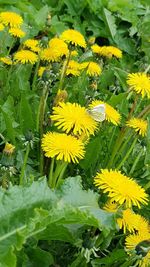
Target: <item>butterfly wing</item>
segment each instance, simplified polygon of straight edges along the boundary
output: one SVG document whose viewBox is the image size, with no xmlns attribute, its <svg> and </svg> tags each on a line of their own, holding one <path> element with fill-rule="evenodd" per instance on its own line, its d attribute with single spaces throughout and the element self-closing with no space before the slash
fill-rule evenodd
<svg viewBox="0 0 150 267">
<path fill-rule="evenodd" d="M 92 117 L 95 121 L 101 122 L 105 120 L 105 106 L 104 104 L 100 104 L 88 110 L 88 112 Z"/>
</svg>

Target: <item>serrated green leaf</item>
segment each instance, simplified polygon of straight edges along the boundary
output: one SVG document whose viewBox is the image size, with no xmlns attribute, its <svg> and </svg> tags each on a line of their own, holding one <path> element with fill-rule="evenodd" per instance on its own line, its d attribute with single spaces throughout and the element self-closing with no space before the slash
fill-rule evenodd
<svg viewBox="0 0 150 267">
<path fill-rule="evenodd" d="M 29 99 L 28 95 L 24 94 L 23 96 L 23 94 L 21 95 L 20 106 L 19 114 L 20 120 L 20 126 L 22 130 L 23 133 L 25 133 L 29 130 L 34 130 L 35 122 L 34 124 L 35 120 L 33 118 L 33 114 L 30 103 L 29 104 Z"/>
<path fill-rule="evenodd" d="M 108 9 L 104 8 L 103 11 L 104 16 L 104 20 L 106 27 L 109 32 L 111 37 L 112 37 L 113 40 L 114 38 L 114 37 L 117 31 L 117 27 L 115 23 L 115 18 L 112 14 Z"/>
<path fill-rule="evenodd" d="M 66 179 L 62 187 L 55 192 L 49 189 L 45 180 L 40 180 L 26 187 L 16 186 L 10 187 L 8 191 L 0 190 L 0 226 L 1 224 L 0 233 L 0 263 L 2 264 L 6 261 L 11 248 L 15 248 L 19 251 L 28 237 L 37 236 L 41 232 L 45 231 L 48 226 L 56 224 L 63 226 L 70 224 L 85 225 L 89 225 L 97 227 L 106 233 L 115 228 L 113 215 L 104 211 L 99 208 L 97 200 L 99 196 L 91 190 L 87 191 L 83 190 L 80 177 L 75 177 Z M 62 240 L 62 233 L 56 237 L 58 239 Z M 56 238 L 54 235 L 52 239 Z M 14 258 L 16 256 L 12 254 Z"/>
<path fill-rule="evenodd" d="M 49 10 L 49 7 L 46 5 L 44 6 L 38 11 L 36 15 L 34 15 L 34 18 L 36 23 L 39 27 L 43 27 L 45 24 Z"/>
</svg>

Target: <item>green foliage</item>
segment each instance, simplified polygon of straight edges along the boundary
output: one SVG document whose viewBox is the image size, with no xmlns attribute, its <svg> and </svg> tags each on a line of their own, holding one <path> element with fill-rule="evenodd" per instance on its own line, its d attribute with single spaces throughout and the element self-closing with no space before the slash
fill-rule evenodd
<svg viewBox="0 0 150 267">
<path fill-rule="evenodd" d="M 2 190 L 0 192 L 0 197 L 1 201 L 0 208 L 1 212 L 0 217 L 1 226 L 0 237 L 0 260 L 1 266 L 16 266 L 15 250 L 20 251 L 27 239 L 28 239 L 34 236 L 37 240 L 60 240 L 73 243 L 75 245 L 79 244 L 78 227 L 76 231 L 74 225 L 76 225 L 81 228 L 80 233 L 84 230 L 83 225 L 89 225 L 97 227 L 101 230 L 103 230 L 105 235 L 114 227 L 114 219 L 112 215 L 101 210 L 98 205 L 98 195 L 89 190 L 85 192 L 82 188 L 80 177 L 75 177 L 73 178 L 67 178 L 64 184 L 59 189 L 54 192 L 48 187 L 45 179 L 42 179 L 37 182 L 33 182 L 32 184 L 24 187 L 12 186 L 8 191 Z M 35 248 L 30 250 L 28 253 L 29 259 L 32 254 L 32 257 L 31 263 L 40 260 L 42 263 L 42 258 L 46 253 L 39 248 Z M 47 264 L 53 259 L 48 254 L 47 255 L 43 264 Z"/>
<path fill-rule="evenodd" d="M 135 93 L 127 84 L 127 77 L 129 73 L 143 72 L 150 74 L 150 37 L 149 33 L 150 23 L 150 11 L 149 0 L 56 0 L 25 0 L 21 1 L 13 0 L 0 0 L 0 11 L 12 11 L 21 15 L 24 21 L 21 29 L 27 34 L 22 38 L 17 38 L 10 35 L 8 31 L 9 26 L 0 32 L 0 226 L 0 267 L 47 267 L 51 266 L 80 267 L 95 267 L 99 266 L 122 267 L 137 266 L 139 257 L 134 246 L 133 257 L 126 253 L 125 244 L 125 239 L 128 234 L 133 234 L 126 229 L 126 233 L 119 228 L 117 219 L 121 217 L 125 207 L 124 203 L 115 209 L 106 210 L 105 203 L 109 200 L 108 193 L 102 188 L 97 190 L 93 183 L 95 174 L 101 169 L 116 169 L 138 182 L 149 195 L 150 191 L 150 101 L 147 97 L 143 98 Z M 68 163 L 45 157 L 41 147 L 41 139 L 45 133 L 56 131 L 62 134 L 63 130 L 58 129 L 50 117 L 58 100 L 58 94 L 60 87 L 67 94 L 59 100 L 79 104 L 90 114 L 88 105 L 94 100 L 103 100 L 121 114 L 120 122 L 115 124 L 111 119 L 98 123 L 98 128 L 92 136 L 81 136 L 85 150 L 85 156 L 78 164 Z M 68 44 L 69 49 L 76 50 L 79 55 L 70 57 L 80 64 L 92 61 L 98 64 L 102 71 L 101 75 L 87 75 L 88 66 L 79 76 L 66 75 L 67 64 L 65 60 L 68 56 L 64 56 L 50 62 L 42 59 L 39 52 L 37 64 L 25 63 L 15 63 L 14 54 L 24 48 L 23 42 L 30 38 L 38 40 L 41 51 L 49 46 L 49 41 L 54 37 L 59 37 L 65 29 L 76 29 L 85 37 L 87 45 L 86 49 Z M 142 137 L 126 126 L 126 121 L 132 117 L 142 118 L 148 121 L 148 127 L 146 136 Z M 122 58 L 118 58 L 109 54 L 105 57 L 93 53 L 90 46 L 95 43 L 101 46 L 113 46 L 119 48 L 123 54 Z M 149 221 L 149 204 L 139 211 L 138 208 L 133 207 L 133 212 L 142 214 Z M 13 65 L 5 64 L 1 59 L 6 56 L 12 60 Z M 71 129 L 68 134 L 80 140 L 80 136 Z M 42 75 L 38 74 L 41 66 L 46 68 Z M 16 147 L 11 150 L 7 148 L 8 143 Z M 132 145 L 137 137 L 137 141 L 131 151 Z M 62 79 L 62 69 L 64 69 L 64 76 Z"/>
</svg>

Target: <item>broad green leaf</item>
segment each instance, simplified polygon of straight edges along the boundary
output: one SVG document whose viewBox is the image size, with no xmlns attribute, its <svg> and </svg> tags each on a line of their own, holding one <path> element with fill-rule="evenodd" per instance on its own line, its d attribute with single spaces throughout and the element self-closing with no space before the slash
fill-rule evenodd
<svg viewBox="0 0 150 267">
<path fill-rule="evenodd" d="M 5 122 L 6 128 L 6 132 L 7 132 L 6 134 L 8 139 L 14 144 L 15 144 L 16 140 L 15 141 L 16 134 L 13 126 L 13 122 L 12 117 L 10 117 L 6 112 L 5 113 L 1 107 L 0 109 L 1 111 Z"/>
<path fill-rule="evenodd" d="M 45 230 L 40 233 L 36 235 L 36 238 L 40 240 L 60 240 L 66 242 L 68 242 L 74 244 L 74 245 L 78 243 L 78 244 L 81 243 L 81 242 L 77 236 L 76 235 L 75 231 L 71 229 L 72 228 L 67 226 L 67 225 L 58 224 L 57 222 L 55 223 L 51 223 Z"/>
<path fill-rule="evenodd" d="M 125 93 L 121 93 L 117 95 L 112 95 L 109 101 L 107 102 L 110 104 L 115 107 L 115 106 L 119 104 L 126 98 L 127 94 Z"/>
<path fill-rule="evenodd" d="M 95 137 L 94 137 L 89 143 L 86 148 L 86 153 L 84 159 L 80 161 L 80 165 L 83 169 L 87 170 L 94 167 L 95 166 L 99 156 L 99 152 L 100 152 L 102 147 L 101 142 L 101 137 L 99 136 Z M 95 151 L 97 151 L 96 155 L 95 152 Z"/>
<path fill-rule="evenodd" d="M 125 249 L 115 249 L 117 250 L 113 250 L 109 255 L 104 257 L 100 259 L 98 259 L 92 260 L 92 265 L 93 267 L 102 266 L 106 266 L 110 267 L 115 266 L 113 267 L 117 266 L 121 266 L 121 262 L 122 264 L 125 260 L 125 259 L 127 256 L 124 250 Z"/>
<path fill-rule="evenodd" d="M 51 32 L 55 35 L 56 34 L 60 34 L 65 30 L 67 29 L 67 25 L 63 22 L 60 20 L 59 19 L 57 15 L 53 16 L 51 20 L 51 24 L 50 28 Z"/>
<path fill-rule="evenodd" d="M 115 18 L 112 14 L 108 9 L 104 8 L 103 11 L 104 16 L 104 20 L 106 27 L 109 32 L 111 37 L 112 37 L 113 40 L 114 38 L 114 37 L 117 31 L 117 27 L 115 23 Z"/>
<path fill-rule="evenodd" d="M 69 14 L 72 16 L 79 16 L 81 13 L 82 15 L 82 13 L 84 9 L 87 4 L 86 1 L 75 0 L 73 1 L 68 0 L 64 0 L 64 2 L 66 5 L 68 9 Z"/>
<path fill-rule="evenodd" d="M 34 18 L 36 23 L 39 27 L 43 27 L 45 24 L 49 10 L 49 7 L 46 5 L 44 6 L 38 11 L 36 15 L 34 15 Z"/>
<path fill-rule="evenodd" d="M 19 112 L 20 122 L 20 126 L 23 132 L 24 133 L 25 133 L 29 130 L 34 130 L 35 122 L 34 124 L 35 120 L 33 118 L 33 113 L 31 107 L 29 96 L 25 94 L 23 95 L 22 93 L 21 98 Z"/>
<path fill-rule="evenodd" d="M 0 263 L 3 264 L 11 254 L 14 256 L 10 248 L 20 250 L 25 242 L 27 238 L 38 235 L 40 232 L 47 231 L 53 231 L 48 226 L 56 224 L 62 226 L 75 224 L 79 225 L 88 225 L 97 227 L 106 233 L 106 234 L 116 227 L 115 226 L 113 215 L 100 209 L 98 205 L 98 195 L 90 190 L 86 191 L 82 189 L 81 181 L 80 177 L 75 177 L 66 179 L 63 185 L 56 192 L 49 189 L 45 180 L 41 180 L 25 187 L 17 186 L 12 186 L 9 190 L 5 191 L 1 189 L 0 192 L 0 222 L 1 226 L 0 231 Z M 57 237 L 53 235 L 52 239 L 62 240 L 62 232 L 59 238 L 59 231 Z M 66 229 L 67 239 L 70 231 Z M 70 237 L 72 239 L 71 234 Z"/>
<path fill-rule="evenodd" d="M 36 267 L 34 266 L 39 267 L 47 267 L 51 266 L 54 262 L 53 256 L 48 252 L 41 249 L 37 247 L 38 248 L 31 248 L 31 246 L 27 253 L 31 263 L 31 267 Z"/>
<path fill-rule="evenodd" d="M 1 189 L 0 194 L 0 222 L 1 226 L 0 231 L 0 263 L 2 264 L 8 259 L 6 258 L 12 257 L 12 252 L 11 248 L 14 247 L 20 249 L 25 241 L 27 237 L 34 229 L 37 222 L 38 218 L 40 219 L 39 212 L 36 217 L 34 209 L 40 207 L 47 208 L 51 206 L 55 198 L 53 192 L 51 192 L 47 186 L 46 180 L 33 183 L 30 187 L 24 187 L 15 186 L 11 187 L 7 192 Z M 43 218 L 46 215 L 42 213 Z"/>
</svg>

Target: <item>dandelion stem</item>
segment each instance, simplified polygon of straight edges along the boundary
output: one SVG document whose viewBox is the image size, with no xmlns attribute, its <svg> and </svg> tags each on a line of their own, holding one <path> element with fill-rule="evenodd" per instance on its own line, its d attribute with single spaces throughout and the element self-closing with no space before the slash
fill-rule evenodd
<svg viewBox="0 0 150 267">
<path fill-rule="evenodd" d="M 39 156 L 40 160 L 40 172 L 42 176 L 43 173 L 43 167 L 44 157 L 43 152 L 41 146 L 41 139 L 43 135 L 43 127 L 45 112 L 46 104 L 48 96 L 48 85 L 45 85 L 43 89 L 42 95 L 40 99 L 39 107 L 37 115 L 37 121 L 36 130 L 39 132 L 40 142 Z"/>
<path fill-rule="evenodd" d="M 37 78 L 38 70 L 40 64 L 40 60 L 38 60 L 36 64 L 33 78 L 32 86 L 32 90 L 35 91 L 35 87 Z"/>
<path fill-rule="evenodd" d="M 65 60 L 62 68 L 60 80 L 59 85 L 59 89 L 62 89 L 63 87 L 63 85 L 66 73 L 67 69 L 70 59 L 71 53 L 71 49 L 69 50 L 69 54 L 66 60 L 66 62 Z"/>
<path fill-rule="evenodd" d="M 148 106 L 143 109 L 145 110 L 141 110 L 143 111 L 139 113 L 138 117 L 140 118 L 141 117 L 145 117 L 149 112 L 150 114 L 150 105 L 148 105 Z"/>
<path fill-rule="evenodd" d="M 65 170 L 67 166 L 67 163 L 65 162 L 58 162 L 54 173 L 53 175 L 51 187 L 53 188 L 57 188 L 56 187 L 58 183 L 58 179 L 60 182 L 60 180 L 63 176 Z M 60 179 L 59 177 L 60 175 Z"/>
<path fill-rule="evenodd" d="M 150 181 L 148 181 L 148 182 L 144 187 L 145 190 L 147 191 L 150 187 Z"/>
<path fill-rule="evenodd" d="M 63 166 L 63 167 L 59 176 L 57 180 L 56 188 L 58 186 L 59 186 L 60 183 L 63 178 L 65 171 L 67 167 L 68 163 L 65 163 Z"/>
<path fill-rule="evenodd" d="M 23 163 L 20 176 L 20 185 L 23 185 L 24 183 L 24 177 L 26 165 L 27 163 L 28 157 L 30 150 L 30 143 L 28 142 L 26 149 L 26 150 Z"/>
<path fill-rule="evenodd" d="M 133 103 L 129 113 L 127 119 L 128 120 L 131 118 L 136 106 L 137 102 L 139 96 L 137 94 L 136 96 Z"/>
<path fill-rule="evenodd" d="M 138 154 L 134 161 L 131 169 L 129 173 L 130 176 L 132 173 L 133 173 L 138 162 L 143 153 L 143 150 L 141 150 Z"/>
<path fill-rule="evenodd" d="M 8 50 L 7 55 L 8 57 L 10 53 L 12 48 L 13 48 L 14 41 L 14 37 L 13 39 Z"/>
<path fill-rule="evenodd" d="M 133 136 L 129 134 L 129 130 L 128 132 L 128 135 L 126 139 L 118 151 L 118 152 L 115 159 L 114 163 L 117 162 L 119 156 L 125 148 L 126 146 L 129 142 L 132 137 Z"/>
<path fill-rule="evenodd" d="M 126 130 L 126 128 L 122 128 L 122 130 L 121 130 L 119 135 L 114 145 L 112 153 L 109 161 L 107 165 L 107 168 L 110 168 L 111 167 L 115 157 L 118 151 L 118 150 L 120 147 L 123 141 Z"/>
<path fill-rule="evenodd" d="M 124 157 L 117 167 L 116 169 L 119 170 L 127 159 L 131 153 L 137 141 L 138 137 L 135 137 L 135 138 L 132 144 Z"/>
<path fill-rule="evenodd" d="M 53 172 L 54 168 L 55 158 L 52 158 L 50 166 L 50 169 L 48 182 L 50 189 L 52 187 L 53 183 L 52 184 L 53 180 Z"/>
<path fill-rule="evenodd" d="M 150 65 L 148 65 L 148 66 L 144 72 L 144 73 L 148 73 L 150 69 Z"/>
</svg>

